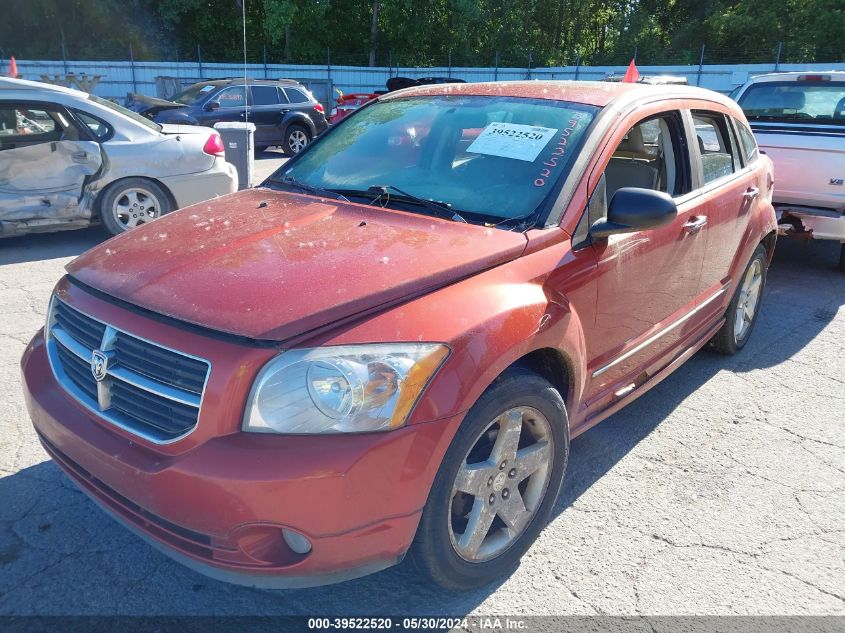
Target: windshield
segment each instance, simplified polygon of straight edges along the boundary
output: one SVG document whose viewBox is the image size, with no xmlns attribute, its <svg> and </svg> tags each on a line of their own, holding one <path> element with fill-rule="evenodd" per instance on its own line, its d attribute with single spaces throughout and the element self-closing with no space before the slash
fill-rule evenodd
<svg viewBox="0 0 845 633">
<path fill-rule="evenodd" d="M 751 85 L 738 102 L 749 120 L 768 121 L 801 121 L 818 124 L 845 125 L 845 82 L 820 81 L 816 82 L 792 81 L 788 82 L 770 82 Z"/>
<path fill-rule="evenodd" d="M 137 113 L 130 110 L 111 101 L 104 99 L 90 93 L 88 98 L 99 105 L 108 108 L 145 126 L 155 131 L 160 132 L 162 127 Z"/>
<path fill-rule="evenodd" d="M 212 84 L 194 84 L 183 91 L 173 98 L 172 101 L 183 105 L 192 105 L 198 102 L 209 92 L 213 90 L 215 86 Z"/>
<path fill-rule="evenodd" d="M 274 174 L 270 182 L 295 181 L 312 187 L 339 192 L 357 203 L 356 193 L 364 200 L 390 206 L 391 200 L 415 203 L 411 211 L 432 214 L 433 207 L 412 198 L 442 203 L 468 221 L 495 223 L 511 219 L 526 219 L 539 210 L 559 180 L 568 172 L 597 108 L 565 102 L 504 97 L 460 96 L 428 96 L 391 99 L 371 104 L 351 115 L 288 167 Z"/>
</svg>

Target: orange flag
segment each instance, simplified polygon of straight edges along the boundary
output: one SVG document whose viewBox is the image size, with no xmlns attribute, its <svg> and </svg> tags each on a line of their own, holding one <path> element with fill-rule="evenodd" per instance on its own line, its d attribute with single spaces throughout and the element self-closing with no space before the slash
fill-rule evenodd
<svg viewBox="0 0 845 633">
<path fill-rule="evenodd" d="M 640 75 L 636 66 L 634 59 L 632 59 L 621 82 L 628 83 L 636 83 L 640 79 Z"/>
<path fill-rule="evenodd" d="M 8 76 L 14 78 L 18 77 L 18 72 L 15 58 L 11 56 L 8 69 Z"/>
</svg>

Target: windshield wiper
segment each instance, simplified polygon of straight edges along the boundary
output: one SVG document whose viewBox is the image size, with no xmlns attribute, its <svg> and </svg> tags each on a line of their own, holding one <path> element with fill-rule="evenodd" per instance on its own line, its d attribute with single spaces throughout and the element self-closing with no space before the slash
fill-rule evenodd
<svg viewBox="0 0 845 633">
<path fill-rule="evenodd" d="M 349 202 L 348 198 L 339 192 L 315 186 L 300 180 L 292 176 L 286 176 L 281 179 L 269 179 L 268 182 L 286 185 L 298 188 L 310 194 L 322 196 Z"/>
<path fill-rule="evenodd" d="M 374 202 L 383 196 L 390 198 L 389 191 L 395 191 L 402 197 L 393 197 L 405 203 L 414 203 L 429 209 L 436 216 L 453 221 L 467 223 L 466 219 L 458 213 L 454 211 L 449 203 L 430 200 L 415 195 L 402 190 L 392 185 L 375 185 L 369 187 L 367 191 L 372 194 L 376 195 L 373 201 Z"/>
</svg>

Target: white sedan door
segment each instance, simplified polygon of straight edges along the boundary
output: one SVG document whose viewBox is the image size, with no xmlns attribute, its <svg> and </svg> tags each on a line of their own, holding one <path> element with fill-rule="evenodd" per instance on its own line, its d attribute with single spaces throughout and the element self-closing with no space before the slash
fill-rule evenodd
<svg viewBox="0 0 845 633">
<path fill-rule="evenodd" d="M 67 222 L 90 217 L 90 205 L 83 204 L 85 180 L 98 172 L 103 164 L 99 143 L 80 139 L 79 131 L 61 107 L 40 103 L 0 102 L 0 235 L 5 223 L 33 226 Z M 9 232 L 16 232 L 13 226 Z"/>
</svg>

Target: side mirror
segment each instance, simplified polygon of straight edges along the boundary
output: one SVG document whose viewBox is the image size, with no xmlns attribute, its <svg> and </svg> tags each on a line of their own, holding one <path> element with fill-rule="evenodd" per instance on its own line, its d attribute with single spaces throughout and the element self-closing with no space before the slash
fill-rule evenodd
<svg viewBox="0 0 845 633">
<path fill-rule="evenodd" d="M 595 239 L 602 239 L 614 234 L 629 233 L 653 228 L 670 224 L 677 216 L 677 207 L 671 196 L 665 193 L 649 189 L 628 187 L 617 190 L 609 203 L 607 217 L 599 220 L 593 224 L 590 230 L 590 235 Z"/>
<path fill-rule="evenodd" d="M 217 101 L 210 101 L 204 106 L 204 110 L 209 112 L 217 110 L 220 108 L 220 103 Z"/>
</svg>

